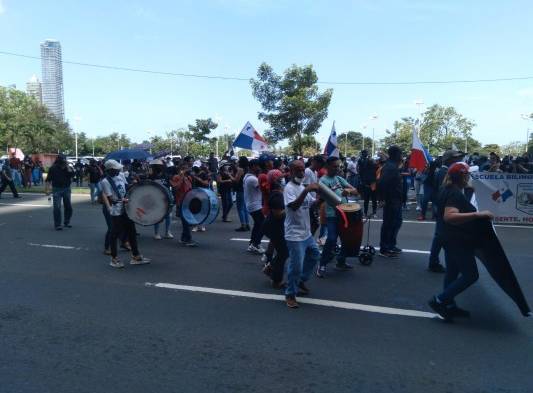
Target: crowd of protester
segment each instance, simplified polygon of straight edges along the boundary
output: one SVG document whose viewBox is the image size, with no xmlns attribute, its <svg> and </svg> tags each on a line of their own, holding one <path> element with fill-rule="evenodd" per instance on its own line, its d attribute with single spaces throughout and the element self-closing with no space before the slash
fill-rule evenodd
<svg viewBox="0 0 533 393">
<path fill-rule="evenodd" d="M 269 277 L 272 287 L 285 290 L 287 307 L 298 308 L 296 296 L 306 295 L 310 291 L 306 283 L 314 273 L 319 278 L 327 277 L 330 262 L 334 262 L 334 269 L 342 271 L 351 270 L 342 242 L 339 247 L 339 215 L 334 206 L 318 192 L 321 187 L 329 189 L 343 203 L 356 200 L 361 204 L 362 217 L 371 220 L 382 209 L 379 255 L 386 258 L 398 258 L 402 251 L 397 242 L 405 211 L 415 203 L 419 221 L 425 220 L 429 212 L 436 223 L 427 269 L 436 273 L 446 273 L 445 291 L 430 301 L 430 306 L 445 319 L 468 316 L 467 312 L 456 305 L 454 298 L 477 280 L 470 257 L 466 259 L 457 251 L 461 241 L 454 243 L 449 239 L 458 239 L 453 222 L 492 219 L 491 212 L 480 212 L 464 198 L 465 180 L 471 170 L 519 173 L 531 172 L 531 163 L 527 156 L 500 158 L 492 152 L 487 159 L 475 153 L 469 156 L 450 149 L 421 170 L 413 170 L 409 164 L 410 158 L 396 145 L 372 158 L 366 150 L 350 158 L 319 155 L 308 157 L 277 157 L 266 152 L 256 158 L 238 157 L 228 151 L 219 161 L 212 153 L 205 159 L 188 156 L 148 160 L 99 161 L 91 159 L 86 166 L 80 159 L 72 165 L 60 154 L 46 176 L 46 193 L 53 193 L 53 216 L 56 231 L 72 227 L 71 182 L 81 186 L 87 178 L 93 204 L 100 203 L 107 231 L 104 237 L 104 254 L 111 256 L 110 265 L 115 268 L 125 267 L 118 257 L 118 246 L 131 252 L 130 264 L 135 265 L 151 263 L 139 251 L 135 223 L 126 215 L 127 191 L 131 185 L 144 180 L 156 181 L 167 190 L 175 207 L 175 214 L 181 222 L 180 244 L 187 247 L 199 247 L 191 233 L 207 231 L 205 226 L 191 226 L 179 212 L 186 193 L 195 188 L 215 189 L 220 199 L 222 223 L 232 223 L 230 211 L 235 204 L 240 225 L 233 229 L 238 232 L 251 232 L 247 252 L 261 256 L 263 273 Z M 42 182 L 42 164 L 28 159 L 21 162 L 11 158 L 2 168 L 3 190 L 9 185 L 15 197 L 17 172 L 28 186 Z M 160 224 L 153 225 L 154 240 L 173 239 L 171 208 Z M 439 258 L 442 247 L 446 250 L 446 268 Z M 270 239 L 265 250 L 262 245 L 263 237 Z M 410 190 L 414 191 L 415 201 L 408 199 Z M 32 176 L 35 170 L 39 178 Z M 461 227 L 459 233 L 468 229 Z"/>
</svg>

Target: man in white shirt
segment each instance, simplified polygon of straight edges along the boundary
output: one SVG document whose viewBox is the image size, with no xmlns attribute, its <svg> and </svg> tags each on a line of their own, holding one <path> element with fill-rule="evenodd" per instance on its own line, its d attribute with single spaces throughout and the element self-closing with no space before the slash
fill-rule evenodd
<svg viewBox="0 0 533 393">
<path fill-rule="evenodd" d="M 315 199 L 310 193 L 318 190 L 318 183 L 313 183 L 304 187 L 303 182 L 305 171 L 305 167 L 303 161 L 297 160 L 290 163 L 291 180 L 286 186 L 284 190 L 284 200 L 286 208 L 285 231 L 285 237 L 289 253 L 289 260 L 287 270 L 286 304 L 290 308 L 297 308 L 298 306 L 296 299 L 297 294 L 304 295 L 308 294 L 310 290 L 306 287 L 305 283 L 310 277 L 315 266 L 319 260 L 320 254 L 318 247 L 311 233 L 309 210 Z"/>
<path fill-rule="evenodd" d="M 244 192 L 244 199 L 247 210 L 254 221 L 248 251 L 255 254 L 262 254 L 266 251 L 261 246 L 261 242 L 263 235 L 262 226 L 265 218 L 262 212 L 262 194 L 259 185 L 258 176 L 261 172 L 260 162 L 256 158 L 249 161 L 249 172 L 245 175 L 243 184 Z"/>
<path fill-rule="evenodd" d="M 357 160 L 355 156 L 352 156 L 350 160 L 347 160 L 347 180 L 352 187 L 357 188 L 359 185 L 359 177 L 357 165 Z"/>
<path fill-rule="evenodd" d="M 318 182 L 318 171 L 324 166 L 325 162 L 323 155 L 317 155 L 310 158 L 310 164 L 305 170 L 304 181 L 301 183 L 305 186 Z M 319 226 L 319 212 L 318 205 L 313 204 L 309 211 L 310 212 L 311 228 L 311 233 L 314 235 Z M 316 192 L 311 192 L 311 195 L 316 199 Z"/>
</svg>

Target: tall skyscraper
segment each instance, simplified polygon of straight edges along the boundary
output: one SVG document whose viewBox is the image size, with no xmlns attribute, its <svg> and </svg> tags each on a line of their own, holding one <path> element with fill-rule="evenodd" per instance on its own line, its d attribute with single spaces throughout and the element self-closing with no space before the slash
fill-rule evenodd
<svg viewBox="0 0 533 393">
<path fill-rule="evenodd" d="M 41 105 L 42 103 L 42 88 L 41 83 L 36 75 L 33 75 L 28 82 L 27 81 L 26 88 L 27 94 L 35 98 Z"/>
<path fill-rule="evenodd" d="M 40 46 L 41 50 L 42 72 L 42 97 L 43 103 L 59 120 L 64 120 L 63 78 L 62 69 L 62 59 L 61 46 L 58 40 L 45 40 Z"/>
</svg>

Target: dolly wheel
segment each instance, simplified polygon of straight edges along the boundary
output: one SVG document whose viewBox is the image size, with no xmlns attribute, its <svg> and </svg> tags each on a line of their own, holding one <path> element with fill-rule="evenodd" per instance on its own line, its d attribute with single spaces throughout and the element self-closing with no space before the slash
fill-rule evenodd
<svg viewBox="0 0 533 393">
<path fill-rule="evenodd" d="M 365 252 L 361 252 L 359 256 L 359 261 L 361 265 L 367 266 L 371 265 L 373 261 L 373 256 L 369 253 Z"/>
</svg>

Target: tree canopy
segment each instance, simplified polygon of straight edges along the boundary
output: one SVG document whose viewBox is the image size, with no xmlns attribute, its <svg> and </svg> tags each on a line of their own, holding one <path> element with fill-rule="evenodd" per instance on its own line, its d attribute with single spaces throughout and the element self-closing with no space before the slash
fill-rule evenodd
<svg viewBox="0 0 533 393">
<path fill-rule="evenodd" d="M 333 91 L 329 88 L 320 94 L 317 84 L 318 78 L 316 73 L 311 65 L 300 67 L 294 65 L 285 71 L 283 76 L 276 74 L 268 64 L 262 63 L 257 72 L 257 78 L 250 81 L 253 95 L 261 104 L 263 111 L 258 113 L 258 118 L 269 124 L 270 128 L 265 134 L 268 140 L 275 144 L 280 141 L 288 139 L 293 151 L 301 155 L 306 143 L 304 137 L 314 136 L 318 131 L 327 114 Z"/>
</svg>

